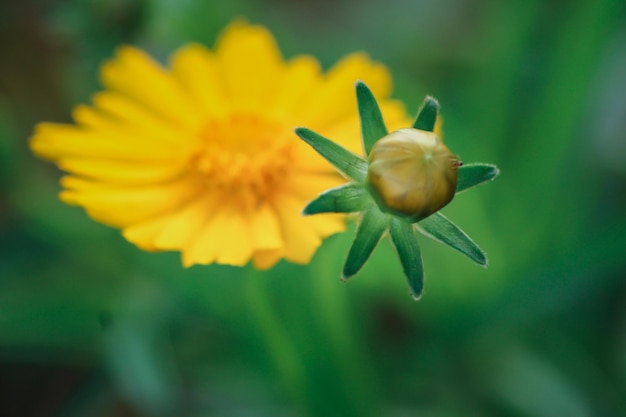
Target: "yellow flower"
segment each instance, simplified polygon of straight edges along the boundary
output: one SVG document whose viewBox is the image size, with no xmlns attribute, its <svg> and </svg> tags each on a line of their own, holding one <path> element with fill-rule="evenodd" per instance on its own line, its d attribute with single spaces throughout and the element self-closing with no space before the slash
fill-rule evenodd
<svg viewBox="0 0 626 417">
<path fill-rule="evenodd" d="M 389 98 L 391 82 L 387 69 L 360 52 L 347 56 L 326 73 L 322 72 L 316 58 L 301 55 L 285 62 L 269 30 L 237 20 L 224 30 L 212 51 L 198 44 L 185 45 L 171 56 L 168 68 L 162 67 L 143 52 L 130 46 L 120 47 L 115 58 L 103 65 L 100 78 L 107 91 L 95 94 L 92 106 L 79 105 L 73 112 L 74 125 L 40 123 L 30 144 L 35 153 L 54 162 L 70 174 L 62 179 L 61 199 L 67 203 L 82 206 L 93 219 L 122 230 L 123 237 L 147 251 L 181 250 L 184 265 L 218 263 L 242 266 L 252 259 L 256 268 L 269 268 L 282 258 L 297 263 L 308 263 L 324 237 L 344 229 L 344 218 L 340 215 L 302 217 L 301 209 L 322 191 L 345 182 L 328 163 L 293 134 L 294 126 L 305 125 L 338 140 L 344 147 L 360 154 L 360 138 L 356 103 L 352 92 L 355 81 L 364 80 L 379 97 Z M 380 104 L 391 125 L 402 125 L 406 117 L 402 104 L 385 98 Z"/>
</svg>

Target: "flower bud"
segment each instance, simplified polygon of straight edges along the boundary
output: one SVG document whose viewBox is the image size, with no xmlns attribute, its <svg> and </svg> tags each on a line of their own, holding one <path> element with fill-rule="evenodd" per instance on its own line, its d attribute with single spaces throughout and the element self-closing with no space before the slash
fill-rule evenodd
<svg viewBox="0 0 626 417">
<path fill-rule="evenodd" d="M 381 209 L 387 212 L 407 218 L 414 222 L 418 221 L 441 209 L 452 200 L 456 191 L 458 168 L 462 163 L 451 152 L 435 133 L 411 128 L 405 128 L 396 131 L 378 140 L 370 151 L 367 179 L 370 188 Z"/>
</svg>

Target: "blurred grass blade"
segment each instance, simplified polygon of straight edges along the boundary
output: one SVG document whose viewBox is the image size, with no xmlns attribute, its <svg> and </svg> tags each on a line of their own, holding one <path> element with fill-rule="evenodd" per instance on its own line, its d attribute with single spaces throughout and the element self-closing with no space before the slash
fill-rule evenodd
<svg viewBox="0 0 626 417">
<path fill-rule="evenodd" d="M 361 126 L 363 148 L 365 155 L 369 155 L 371 149 L 377 140 L 387 135 L 388 132 L 383 119 L 380 109 L 376 100 L 371 91 L 363 82 L 359 81 L 356 85 L 356 93 Z"/>
<path fill-rule="evenodd" d="M 479 265 L 486 267 L 488 262 L 486 255 L 478 245 L 462 230 L 439 212 L 438 212 L 415 224 L 421 233 L 454 249 L 463 254 Z"/>
<path fill-rule="evenodd" d="M 476 163 L 472 164 L 464 165 L 459 168 L 457 185 L 456 189 L 456 193 L 459 193 L 467 189 L 488 181 L 492 180 L 501 173 L 496 166 L 491 164 Z"/>
<path fill-rule="evenodd" d="M 367 170 L 367 164 L 365 160 L 340 146 L 328 139 L 306 128 L 296 128 L 295 133 L 302 139 L 311 146 L 322 156 L 346 176 L 355 181 L 361 183 L 365 181 Z"/>
<path fill-rule="evenodd" d="M 390 233 L 393 244 L 400 259 L 404 273 L 407 278 L 412 296 L 416 300 L 420 299 L 423 289 L 423 265 L 419 245 L 411 224 L 395 218 L 391 222 Z"/>
<path fill-rule="evenodd" d="M 433 97 L 427 96 L 424 101 L 419 111 L 416 119 L 413 125 L 413 128 L 431 132 L 435 130 L 434 129 L 438 114 L 439 110 L 439 104 L 437 100 Z"/>
<path fill-rule="evenodd" d="M 388 225 L 388 217 L 381 212 L 378 208 L 372 205 L 364 211 L 357 229 L 355 238 L 349 251 L 347 259 L 343 269 L 342 279 L 346 280 L 356 274 L 363 266 L 379 242 Z"/>
<path fill-rule="evenodd" d="M 370 196 L 366 189 L 362 186 L 354 183 L 349 183 L 344 185 L 328 190 L 309 203 L 303 210 L 303 215 L 311 215 L 321 213 L 350 213 L 362 211 L 365 209 L 370 201 Z"/>
</svg>

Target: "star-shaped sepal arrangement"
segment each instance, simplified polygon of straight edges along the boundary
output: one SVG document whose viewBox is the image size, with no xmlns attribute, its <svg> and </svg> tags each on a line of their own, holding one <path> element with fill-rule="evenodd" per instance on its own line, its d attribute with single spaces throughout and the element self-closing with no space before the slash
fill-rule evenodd
<svg viewBox="0 0 626 417">
<path fill-rule="evenodd" d="M 342 279 L 347 280 L 358 272 L 368 259 L 383 236 L 388 233 L 399 258 L 413 298 L 419 299 L 423 291 L 423 266 L 416 231 L 462 253 L 480 266 L 487 267 L 487 258 L 483 250 L 463 231 L 439 212 L 457 194 L 477 185 L 494 179 L 499 173 L 498 167 L 490 164 L 476 163 L 463 165 L 446 147 L 437 132 L 436 126 L 439 115 L 439 104 L 433 97 L 426 97 L 411 128 L 388 132 L 375 97 L 364 83 L 357 82 L 356 90 L 365 158 L 354 154 L 326 138 L 306 128 L 297 128 L 295 133 L 351 181 L 347 184 L 325 191 L 303 209 L 305 215 L 325 213 L 360 213 L 355 237 L 342 271 Z"/>
</svg>

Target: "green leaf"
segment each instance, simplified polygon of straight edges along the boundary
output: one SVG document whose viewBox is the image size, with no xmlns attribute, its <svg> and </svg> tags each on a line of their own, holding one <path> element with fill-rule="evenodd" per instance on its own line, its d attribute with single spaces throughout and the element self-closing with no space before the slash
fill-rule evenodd
<svg viewBox="0 0 626 417">
<path fill-rule="evenodd" d="M 404 273 L 407 278 L 412 296 L 416 300 L 420 299 L 423 289 L 423 265 L 419 245 L 415 233 L 411 224 L 396 218 L 391 221 L 390 233 L 393 244 L 400 259 Z"/>
<path fill-rule="evenodd" d="M 464 165 L 459 168 L 457 185 L 456 189 L 456 193 L 459 193 L 467 189 L 488 181 L 493 180 L 500 172 L 497 166 L 491 164 L 477 163 Z"/>
<path fill-rule="evenodd" d="M 388 226 L 389 221 L 387 216 L 381 212 L 376 206 L 371 206 L 364 211 L 356 231 L 356 235 L 348 254 L 348 257 L 344 266 L 342 275 L 342 279 L 345 280 L 356 274 L 363 266 L 377 245 Z"/>
<path fill-rule="evenodd" d="M 321 194 L 307 205 L 303 210 L 303 215 L 311 215 L 321 213 L 327 213 L 331 212 L 340 213 L 349 213 L 363 211 L 371 201 L 370 193 L 361 185 L 354 183 L 349 183 L 338 187 L 330 189 Z"/>
<path fill-rule="evenodd" d="M 435 130 L 434 129 L 438 114 L 439 110 L 439 104 L 437 100 L 433 97 L 427 96 L 424 101 L 423 105 L 418 112 L 418 115 L 413 125 L 413 128 L 431 132 Z"/>
<path fill-rule="evenodd" d="M 302 139 L 311 146 L 323 157 L 327 160 L 342 173 L 349 178 L 359 183 L 364 183 L 367 173 L 367 162 L 362 158 L 345 149 L 328 139 L 306 128 L 296 128 L 295 133 Z"/>
<path fill-rule="evenodd" d="M 414 224 L 421 233 L 454 249 L 463 254 L 479 265 L 486 267 L 488 262 L 486 255 L 478 245 L 462 230 L 439 212 L 438 212 Z"/>
<path fill-rule="evenodd" d="M 383 118 L 382 114 L 375 98 L 371 91 L 363 82 L 359 81 L 356 85 L 356 93 L 361 126 L 362 138 L 362 142 L 365 155 L 369 155 L 371 149 L 376 141 L 388 134 Z"/>
</svg>

